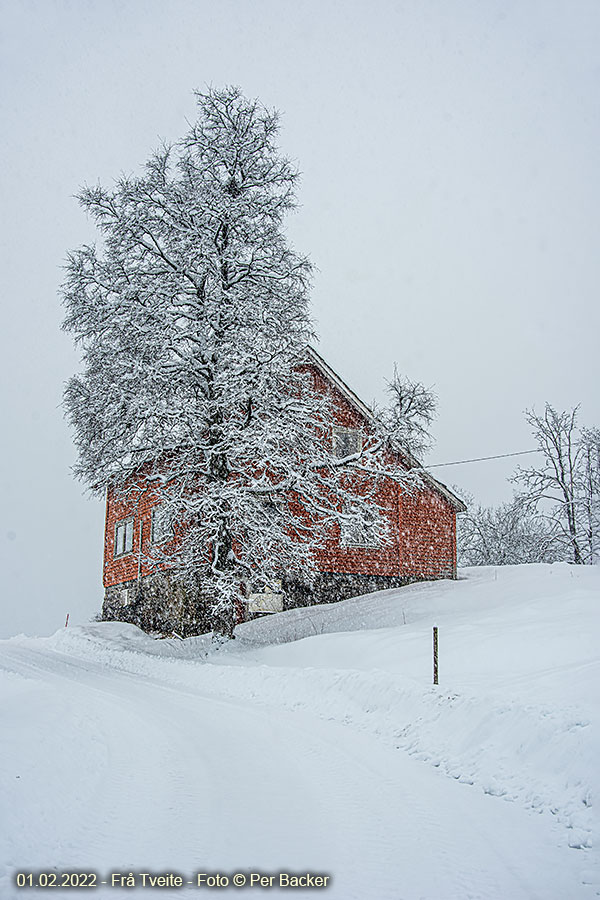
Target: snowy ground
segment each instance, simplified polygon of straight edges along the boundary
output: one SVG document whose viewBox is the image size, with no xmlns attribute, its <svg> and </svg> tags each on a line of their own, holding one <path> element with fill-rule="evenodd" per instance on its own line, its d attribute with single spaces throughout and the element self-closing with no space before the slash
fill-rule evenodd
<svg viewBox="0 0 600 900">
<path fill-rule="evenodd" d="M 600 895 L 600 871 L 591 840 L 599 825 L 591 796 L 597 796 L 600 742 L 593 724 L 598 708 L 600 570 L 559 565 L 463 570 L 461 580 L 420 585 L 302 611 L 292 611 L 240 627 L 236 641 L 217 651 L 206 638 L 156 642 L 131 626 L 104 624 L 63 630 L 50 638 L 15 638 L 0 643 L 1 732 L 0 737 L 0 899 L 49 893 L 15 886 L 14 873 L 42 873 L 96 872 L 100 881 L 132 873 L 140 886 L 140 873 L 177 873 L 183 876 L 183 888 L 140 888 L 133 896 L 202 896 L 196 873 L 274 875 L 272 888 L 247 888 L 241 896 L 308 896 L 308 889 L 279 887 L 279 873 L 331 875 L 328 887 L 309 890 L 337 900 L 576 900 Z M 431 625 L 440 629 L 440 686 L 431 685 Z M 90 892 L 107 898 L 132 896 L 130 889 L 100 885 Z M 230 886 L 216 891 L 230 896 L 240 889 Z M 69 895 L 73 889 L 54 888 L 50 894 Z"/>
</svg>

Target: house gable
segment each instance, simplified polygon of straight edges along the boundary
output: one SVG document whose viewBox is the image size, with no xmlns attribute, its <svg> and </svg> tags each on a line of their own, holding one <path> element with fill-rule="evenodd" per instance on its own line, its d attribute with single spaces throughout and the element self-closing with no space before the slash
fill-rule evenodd
<svg viewBox="0 0 600 900">
<path fill-rule="evenodd" d="M 328 572 L 408 578 L 431 578 L 456 577 L 456 512 L 465 510 L 463 502 L 422 468 L 419 462 L 408 451 L 401 454 L 401 461 L 407 470 L 418 468 L 424 484 L 422 489 L 412 491 L 389 478 L 380 479 L 377 492 L 377 503 L 384 508 L 390 542 L 384 547 L 373 548 L 345 546 L 339 535 L 333 535 L 318 556 L 318 566 L 321 571 Z M 328 365 L 313 348 L 309 348 L 307 365 L 313 373 L 316 389 L 330 393 L 336 413 L 335 424 L 368 432 L 374 417 L 373 413 Z"/>
<path fill-rule="evenodd" d="M 367 425 L 373 421 L 374 416 L 372 411 L 346 384 L 323 359 L 314 348 L 308 346 L 307 351 L 307 360 L 311 366 L 320 373 L 323 383 L 328 384 L 332 389 L 336 389 L 338 395 L 344 398 L 348 405 L 353 408 L 360 417 L 362 422 Z M 408 450 L 404 450 L 401 455 L 407 469 L 419 469 L 421 477 L 430 487 L 450 503 L 457 513 L 466 511 L 466 504 L 445 485 L 432 476 Z"/>
</svg>

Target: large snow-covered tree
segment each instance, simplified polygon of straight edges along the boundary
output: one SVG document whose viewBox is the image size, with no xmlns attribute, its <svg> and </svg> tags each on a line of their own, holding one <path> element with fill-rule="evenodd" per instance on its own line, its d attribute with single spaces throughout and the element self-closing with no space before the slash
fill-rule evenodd
<svg viewBox="0 0 600 900">
<path fill-rule="evenodd" d="M 400 405 L 375 418 L 361 449 L 340 460 L 329 440 L 333 411 L 327 398 L 317 394 L 303 363 L 313 332 L 307 303 L 311 264 L 289 246 L 283 231 L 284 215 L 294 208 L 297 171 L 277 150 L 278 116 L 233 88 L 197 93 L 198 118 L 181 141 L 154 152 L 141 175 L 120 178 L 111 190 L 99 186 L 83 189 L 78 198 L 100 230 L 98 246 L 84 246 L 69 255 L 63 291 L 66 314 L 64 325 L 83 349 L 84 370 L 67 384 L 65 399 L 80 455 L 75 473 L 93 490 L 110 489 L 127 494 L 159 486 L 164 521 L 178 536 L 163 559 L 177 576 L 193 582 L 197 595 L 210 600 L 214 628 L 231 634 L 234 608 L 244 584 L 260 589 L 287 570 L 308 576 L 314 566 L 314 549 L 334 524 L 366 528 L 382 542 L 386 531 L 370 498 L 379 477 L 407 478 L 390 450 L 418 430 L 419 410 L 431 415 L 431 405 L 413 384 L 408 396 L 397 376 L 390 387 L 405 404 L 411 395 L 414 405 L 407 411 Z"/>
</svg>

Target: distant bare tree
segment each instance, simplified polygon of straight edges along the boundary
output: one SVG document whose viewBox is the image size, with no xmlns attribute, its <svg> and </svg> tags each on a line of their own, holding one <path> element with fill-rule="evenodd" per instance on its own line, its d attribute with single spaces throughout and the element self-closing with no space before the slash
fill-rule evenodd
<svg viewBox="0 0 600 900">
<path fill-rule="evenodd" d="M 575 564 L 591 564 L 598 560 L 600 477 L 600 434 L 597 428 L 580 430 L 577 423 L 578 407 L 560 412 L 547 403 L 543 414 L 526 410 L 526 417 L 545 459 L 540 465 L 518 470 L 511 480 L 519 487 L 517 501 L 524 510 L 541 515 L 564 550 L 566 557 Z"/>
<path fill-rule="evenodd" d="M 561 548 L 557 545 L 554 532 L 545 519 L 534 512 L 529 512 L 514 500 L 495 507 L 486 507 L 468 502 L 468 512 L 458 517 L 458 543 L 459 565 L 464 566 L 505 565 L 556 561 L 560 556 Z"/>
<path fill-rule="evenodd" d="M 584 543 L 586 550 L 586 561 L 592 564 L 600 562 L 600 428 L 583 429 L 582 436 L 583 455 L 579 489 L 581 497 L 579 512 L 579 518 L 584 534 Z"/>
</svg>

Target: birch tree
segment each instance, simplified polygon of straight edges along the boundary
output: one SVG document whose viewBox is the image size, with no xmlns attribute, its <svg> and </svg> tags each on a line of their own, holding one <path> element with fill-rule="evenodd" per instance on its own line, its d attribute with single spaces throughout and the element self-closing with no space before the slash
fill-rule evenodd
<svg viewBox="0 0 600 900">
<path fill-rule="evenodd" d="M 315 566 L 315 552 L 332 528 L 359 526 L 379 542 L 386 541 L 386 529 L 373 498 L 379 477 L 409 478 L 392 451 L 404 434 L 405 415 L 376 416 L 359 450 L 340 459 L 330 444 L 334 411 L 328 398 L 317 394 L 305 365 L 306 345 L 315 338 L 309 312 L 310 261 L 289 247 L 283 229 L 284 218 L 294 207 L 298 173 L 277 149 L 278 116 L 233 88 L 197 93 L 198 118 L 181 141 L 155 151 L 141 175 L 121 177 L 112 188 L 86 187 L 79 195 L 80 204 L 98 226 L 99 242 L 69 253 L 63 292 L 66 314 L 64 326 L 82 349 L 83 371 L 66 386 L 65 403 L 78 448 L 77 476 L 93 491 L 102 492 L 106 485 L 124 497 L 151 487 L 160 489 L 163 521 L 178 537 L 157 560 L 211 604 L 211 624 L 222 633 L 232 634 L 235 606 L 246 584 L 260 590 L 286 570 L 308 579 Z"/>
<path fill-rule="evenodd" d="M 541 464 L 524 469 L 520 468 L 511 480 L 518 486 L 518 501 L 526 510 L 534 510 L 545 519 L 563 550 L 564 557 L 575 564 L 593 563 L 598 561 L 600 481 L 600 445 L 597 429 L 580 430 L 577 423 L 578 407 L 560 412 L 547 403 L 544 412 L 526 411 L 526 418 L 531 427 L 543 457 Z"/>
</svg>

